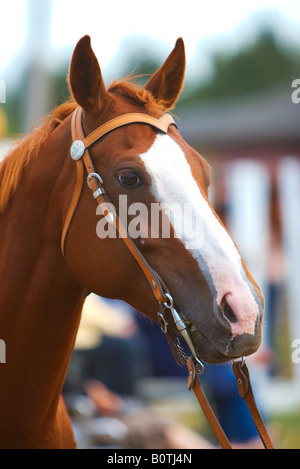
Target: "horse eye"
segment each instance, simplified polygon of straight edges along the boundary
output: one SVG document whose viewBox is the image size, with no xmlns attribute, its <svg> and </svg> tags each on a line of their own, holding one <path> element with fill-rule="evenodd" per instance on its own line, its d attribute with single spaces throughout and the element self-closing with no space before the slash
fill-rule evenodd
<svg viewBox="0 0 300 469">
<path fill-rule="evenodd" d="M 133 188 L 138 186 L 141 182 L 138 175 L 132 170 L 124 170 L 118 177 L 120 184 L 124 187 L 129 188 Z"/>
</svg>

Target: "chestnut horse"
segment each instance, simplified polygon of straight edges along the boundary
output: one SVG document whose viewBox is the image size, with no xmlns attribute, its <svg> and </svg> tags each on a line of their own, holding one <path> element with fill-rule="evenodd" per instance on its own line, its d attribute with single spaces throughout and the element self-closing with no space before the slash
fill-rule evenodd
<svg viewBox="0 0 300 469">
<path fill-rule="evenodd" d="M 98 127 L 125 114 L 137 113 L 152 118 L 155 123 L 175 105 L 183 85 L 185 66 L 184 44 L 181 38 L 162 66 L 142 88 L 128 80 L 116 81 L 107 89 L 104 84 L 98 62 L 90 46 L 90 38 L 86 35 L 78 42 L 72 57 L 69 80 L 73 97 L 54 111 L 41 126 L 17 145 L 3 161 L 0 167 L 0 233 L 1 245 L 0 268 L 1 289 L 0 298 L 0 336 L 6 347 L 6 363 L 0 363 L 0 447 L 5 448 L 73 448 L 75 443 L 70 421 L 61 398 L 61 392 L 79 324 L 85 289 L 105 297 L 121 299 L 152 319 L 157 320 L 158 303 L 140 266 L 119 235 L 99 238 L 96 227 L 100 219 L 95 201 L 87 184 L 83 185 L 67 228 L 62 251 L 61 240 L 76 181 L 76 164 L 70 157 L 72 117 L 76 109 L 80 109 L 84 135 L 89 135 Z M 235 245 L 208 201 L 210 169 L 206 161 L 184 141 L 170 118 L 171 125 L 163 131 L 155 125 L 135 122 L 116 128 L 99 139 L 89 149 L 93 162 L 113 206 L 119 209 L 119 196 L 126 196 L 129 206 L 138 202 L 150 209 L 151 203 L 166 207 L 174 202 L 183 207 L 188 204 L 194 211 L 194 218 L 202 228 L 199 232 L 199 243 L 190 244 L 188 233 L 180 229 L 178 217 L 169 218 L 170 236 L 140 236 L 135 239 L 136 246 L 170 293 L 192 340 L 197 355 L 204 361 L 217 363 L 253 353 L 260 346 L 264 300 L 260 289 L 246 268 Z"/>
</svg>

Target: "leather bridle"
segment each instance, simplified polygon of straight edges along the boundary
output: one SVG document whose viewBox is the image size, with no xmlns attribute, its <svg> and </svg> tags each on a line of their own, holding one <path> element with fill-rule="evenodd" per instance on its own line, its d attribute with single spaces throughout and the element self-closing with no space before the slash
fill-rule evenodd
<svg viewBox="0 0 300 469">
<path fill-rule="evenodd" d="M 110 211 L 108 206 L 109 202 L 108 197 L 105 191 L 102 178 L 96 171 L 89 152 L 89 147 L 108 133 L 120 127 L 133 123 L 144 123 L 152 126 L 166 133 L 170 124 L 176 125 L 171 115 L 165 114 L 159 120 L 146 114 L 133 113 L 123 115 L 113 119 L 96 129 L 87 137 L 84 136 L 82 125 L 82 108 L 77 108 L 72 115 L 71 128 L 73 142 L 70 151 L 72 159 L 76 161 L 77 169 L 77 180 L 71 203 L 65 219 L 61 243 L 61 248 L 64 255 L 65 253 L 65 244 L 68 231 L 79 201 L 82 189 L 84 176 L 84 166 L 86 170 L 88 186 L 92 190 L 94 198 L 103 209 L 103 213 L 110 222 L 114 223 L 120 236 L 124 241 L 126 245 L 141 267 L 149 283 L 155 297 L 159 303 L 164 303 L 166 300 L 162 286 L 157 274 L 153 271 L 141 253 L 127 233 L 126 229 L 122 224 L 117 214 Z"/>
<path fill-rule="evenodd" d="M 134 123 L 150 125 L 155 129 L 166 134 L 170 125 L 177 125 L 170 114 L 165 114 L 158 119 L 143 113 L 131 113 L 122 115 L 111 120 L 97 128 L 86 137 L 83 130 L 82 119 L 83 110 L 79 106 L 73 113 L 71 123 L 72 144 L 70 150 L 71 158 L 76 162 L 77 174 L 75 187 L 72 198 L 64 223 L 61 241 L 61 249 L 64 256 L 67 235 L 79 202 L 82 191 L 85 170 L 87 174 L 87 183 L 93 194 L 94 198 L 100 207 L 108 222 L 114 225 L 125 244 L 140 266 L 146 277 L 153 293 L 159 305 L 158 317 L 163 331 L 166 335 L 173 354 L 180 365 L 186 364 L 189 371 L 188 388 L 193 390 L 222 448 L 230 450 L 231 446 L 205 396 L 200 383 L 199 376 L 204 370 L 204 365 L 198 357 L 189 332 L 186 325 L 174 307 L 173 299 L 165 284 L 154 269 L 152 269 L 129 235 L 116 212 L 112 212 L 109 198 L 105 191 L 102 177 L 97 173 L 90 155 L 89 148 L 97 141 L 115 129 Z M 233 369 L 236 376 L 238 388 L 241 396 L 245 399 L 265 448 L 272 449 L 272 444 L 254 400 L 247 366 L 244 359 L 233 362 Z M 180 344 L 178 333 L 184 338 L 191 352 L 191 357 L 187 356 Z"/>
</svg>

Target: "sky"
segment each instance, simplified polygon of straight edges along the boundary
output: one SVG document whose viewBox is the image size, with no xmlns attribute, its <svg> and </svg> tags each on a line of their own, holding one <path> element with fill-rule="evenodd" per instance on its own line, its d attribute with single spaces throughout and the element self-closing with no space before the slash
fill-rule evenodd
<svg viewBox="0 0 300 469">
<path fill-rule="evenodd" d="M 36 35 L 35 46 L 49 67 L 53 67 L 63 58 L 69 57 L 78 39 L 86 33 L 92 37 L 92 45 L 102 67 L 119 70 L 116 66 L 117 57 L 120 61 L 125 48 L 129 49 L 139 45 L 153 48 L 157 55 L 166 56 L 172 49 L 178 37 L 183 37 L 186 47 L 187 63 L 192 62 L 202 46 L 204 55 L 209 48 L 225 45 L 232 48 L 251 37 L 259 27 L 261 23 L 270 21 L 276 25 L 279 35 L 287 39 L 291 38 L 300 45 L 300 0 L 269 0 L 233 1 L 171 0 L 173 1 L 153 0 L 146 2 L 139 0 L 113 0 L 109 1 L 97 0 L 1 0 L 0 9 L 1 20 L 0 35 L 0 77 L 16 58 L 27 57 L 23 53 L 26 42 L 34 27 Z M 42 8 L 48 21 L 40 21 Z"/>
</svg>

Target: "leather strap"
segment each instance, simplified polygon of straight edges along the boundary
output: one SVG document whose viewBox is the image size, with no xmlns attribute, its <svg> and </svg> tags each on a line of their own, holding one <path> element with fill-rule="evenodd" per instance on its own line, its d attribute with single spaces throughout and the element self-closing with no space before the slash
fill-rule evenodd
<svg viewBox="0 0 300 469">
<path fill-rule="evenodd" d="M 167 133 L 169 125 L 172 124 L 176 125 L 175 122 L 170 114 L 164 114 L 161 118 L 157 119 L 153 117 L 146 114 L 140 113 L 131 113 L 122 115 L 111 120 L 99 127 L 87 136 L 82 139 L 86 149 L 90 146 L 96 141 L 111 131 L 123 126 L 133 123 L 142 123 L 150 125 L 163 132 Z"/>
<path fill-rule="evenodd" d="M 170 124 L 175 124 L 172 117 L 168 114 L 163 115 L 159 120 L 149 115 L 136 113 L 126 114 L 111 120 L 94 131 L 87 137 L 84 136 L 82 125 L 82 109 L 78 108 L 73 112 L 71 124 L 72 141 L 80 140 L 84 145 L 84 154 L 76 161 L 77 171 L 77 176 L 76 183 L 72 199 L 66 216 L 62 233 L 61 244 L 62 253 L 65 255 L 65 245 L 67 234 L 75 212 L 78 205 L 82 190 L 84 177 L 84 166 L 88 176 L 89 186 L 93 192 L 94 198 L 101 207 L 104 216 L 108 217 L 114 224 L 120 236 L 131 253 L 137 261 L 145 275 L 149 283 L 155 297 L 159 303 L 164 303 L 166 299 L 162 282 L 158 275 L 149 265 L 144 257 L 129 236 L 126 229 L 121 222 L 117 214 L 110 211 L 109 206 L 110 201 L 105 193 L 102 180 L 96 172 L 88 150 L 88 147 L 112 130 L 131 123 L 141 123 L 148 124 L 166 133 Z"/>
<path fill-rule="evenodd" d="M 205 416 L 220 444 L 222 449 L 232 449 L 232 447 L 209 403 L 202 388 L 197 372 L 197 369 L 193 362 L 193 357 L 190 357 L 187 362 L 188 372 L 189 370 L 188 384 L 187 382 L 188 389 L 193 390 L 194 393 L 200 405 Z"/>
<path fill-rule="evenodd" d="M 250 380 L 249 370 L 244 360 L 233 362 L 233 370 L 235 375 L 240 396 L 244 399 L 265 449 L 274 449 L 273 445 L 269 436 L 262 418 L 256 404 L 254 397 Z M 197 371 L 197 367 L 194 363 L 192 356 L 187 360 L 187 365 L 189 372 L 187 387 L 194 392 L 205 416 L 220 444 L 223 449 L 233 449 L 223 430 L 207 399 L 203 390 L 201 384 Z"/>
<path fill-rule="evenodd" d="M 61 251 L 65 257 L 65 243 L 68 231 L 73 217 L 75 213 L 76 209 L 78 205 L 82 190 L 84 177 L 84 168 L 83 161 L 80 159 L 76 161 L 77 172 L 76 173 L 76 182 L 73 194 L 67 213 L 64 223 L 63 228 L 61 240 Z M 76 111 L 72 113 L 71 128 L 72 141 L 74 142 L 76 139 L 75 123 L 76 121 Z"/>
<path fill-rule="evenodd" d="M 269 436 L 262 418 L 256 404 L 251 385 L 249 371 L 245 361 L 238 361 L 233 363 L 233 371 L 236 377 L 237 384 L 240 395 L 245 401 L 250 412 L 254 423 L 262 441 L 264 445 L 265 449 L 274 449 L 273 445 Z"/>
</svg>

